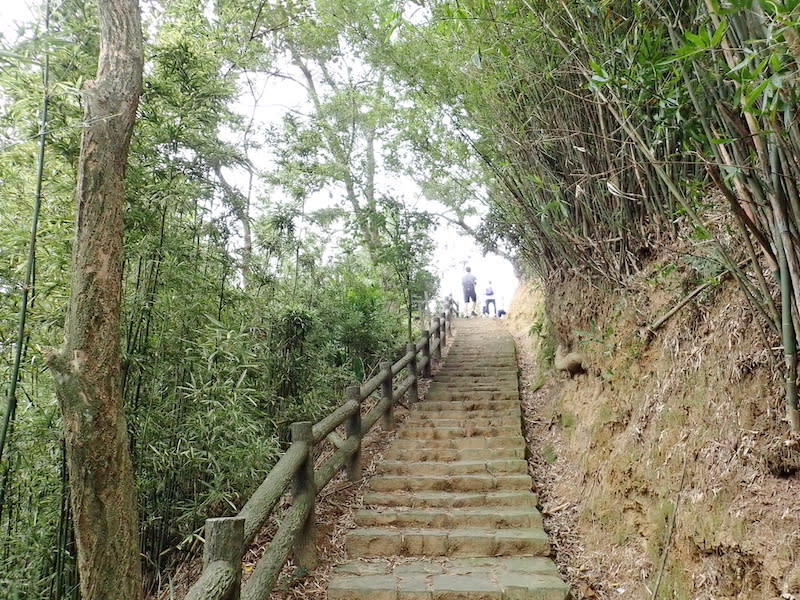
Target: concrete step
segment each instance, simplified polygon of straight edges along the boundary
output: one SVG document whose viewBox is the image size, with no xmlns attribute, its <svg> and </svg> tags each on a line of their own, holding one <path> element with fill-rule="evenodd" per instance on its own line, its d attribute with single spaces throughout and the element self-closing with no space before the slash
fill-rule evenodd
<svg viewBox="0 0 800 600">
<path fill-rule="evenodd" d="M 348 532 L 346 539 L 346 549 L 349 557 L 426 556 L 469 557 L 494 556 L 549 556 L 551 551 L 548 537 L 541 528 L 489 529 L 425 529 L 359 528 Z"/>
<path fill-rule="evenodd" d="M 413 411 L 404 423 L 405 427 L 456 427 L 463 426 L 468 423 L 479 426 L 508 426 L 517 425 L 521 422 L 519 412 L 516 410 L 500 415 L 487 411 L 481 415 L 474 412 L 444 411 L 439 412 L 429 411 Z"/>
<path fill-rule="evenodd" d="M 418 491 L 413 493 L 407 492 L 383 492 L 369 491 L 364 496 L 364 505 L 371 507 L 377 507 L 442 508 L 483 507 L 522 507 L 535 508 L 538 501 L 537 495 L 527 490 L 509 491 L 463 492 Z"/>
<path fill-rule="evenodd" d="M 510 437 L 516 435 L 521 435 L 521 427 L 519 423 L 514 426 L 483 426 L 469 423 L 465 426 L 449 427 L 409 427 L 407 424 L 403 426 L 398 434 L 398 439 L 433 440 L 445 440 L 478 437 Z"/>
<path fill-rule="evenodd" d="M 499 343 L 495 343 L 491 335 L 480 341 L 482 345 L 480 348 L 472 348 L 457 341 L 450 347 L 450 353 L 457 356 L 471 357 L 475 359 L 491 361 L 500 358 L 511 358 L 513 365 L 516 355 L 516 347 L 510 340 Z"/>
<path fill-rule="evenodd" d="M 466 410 L 450 403 L 454 410 L 443 409 L 439 410 L 413 410 L 410 414 L 407 422 L 411 425 L 425 421 L 452 420 L 464 421 L 466 419 L 470 421 L 477 421 L 489 419 L 504 420 L 512 420 L 515 422 L 521 422 L 520 404 L 515 402 L 513 406 L 501 410 L 493 409 L 481 409 L 481 408 Z"/>
<path fill-rule="evenodd" d="M 396 438 L 392 444 L 391 449 L 423 448 L 430 449 L 436 448 L 447 449 L 455 449 L 478 448 L 488 449 L 505 448 L 521 448 L 524 450 L 524 440 L 520 434 L 515 436 L 495 437 L 481 437 L 477 436 L 451 439 L 428 439 Z M 487 452 L 486 458 L 496 458 L 493 454 Z"/>
<path fill-rule="evenodd" d="M 506 389 L 488 389 L 482 390 L 466 389 L 455 389 L 450 386 L 438 386 L 435 381 L 431 385 L 427 393 L 425 401 L 419 404 L 424 404 L 430 401 L 467 401 L 478 400 L 482 401 L 493 400 L 512 401 L 519 402 L 519 395 L 518 388 L 514 387 L 509 387 Z"/>
<path fill-rule="evenodd" d="M 505 368 L 511 368 L 516 366 L 516 352 L 514 348 L 496 349 L 490 352 L 475 351 L 461 347 L 456 347 L 454 343 L 447 357 L 447 366 L 450 367 L 460 364 L 469 368 L 479 368 L 492 365 L 496 365 Z"/>
<path fill-rule="evenodd" d="M 449 383 L 437 381 L 435 378 L 429 389 L 429 395 L 436 395 L 442 393 L 460 394 L 469 393 L 479 393 L 483 396 L 488 392 L 510 395 L 511 394 L 518 395 L 518 383 L 498 382 L 487 381 L 479 382 Z"/>
<path fill-rule="evenodd" d="M 415 476 L 405 475 L 380 475 L 372 478 L 369 486 L 372 491 L 379 492 L 405 492 L 428 491 L 453 492 L 478 492 L 518 490 L 529 491 L 531 487 L 531 477 L 526 474 L 509 474 L 493 475 L 486 475 Z"/>
<path fill-rule="evenodd" d="M 475 411 L 485 411 L 490 412 L 495 411 L 504 413 L 513 409 L 520 412 L 520 401 L 518 397 L 499 400 L 487 397 L 468 398 L 460 397 L 441 397 L 437 400 L 431 398 L 427 399 L 414 405 L 414 410 L 419 411 L 430 411 L 435 412 L 444 410 L 449 411 L 457 410 L 466 412 Z"/>
<path fill-rule="evenodd" d="M 486 380 L 507 381 L 514 382 L 518 380 L 518 370 L 515 368 L 506 368 L 498 366 L 487 366 L 478 369 L 465 365 L 460 368 L 446 368 L 439 372 L 436 377 L 437 381 L 457 381 L 470 380 L 481 381 Z"/>
<path fill-rule="evenodd" d="M 383 457 L 389 461 L 406 460 L 416 462 L 428 461 L 441 462 L 486 460 L 487 452 L 486 448 L 421 448 L 418 443 L 416 446 L 408 445 L 390 448 Z M 491 458 L 496 460 L 511 459 L 525 459 L 525 448 L 520 444 L 514 447 L 496 447 L 491 449 Z"/>
<path fill-rule="evenodd" d="M 360 527 L 403 527 L 448 529 L 453 528 L 533 528 L 542 526 L 542 515 L 537 509 L 529 507 L 495 507 L 462 508 L 451 510 L 440 508 L 416 509 L 393 509 L 385 507 L 379 510 L 358 510 L 354 516 L 356 525 Z"/>
<path fill-rule="evenodd" d="M 445 476 L 477 474 L 506 474 L 510 473 L 521 474 L 527 474 L 527 463 L 521 459 L 511 459 L 487 460 L 439 461 L 422 461 L 416 462 L 400 460 L 386 460 L 379 465 L 381 474 L 413 476 L 419 475 L 434 476 Z"/>
<path fill-rule="evenodd" d="M 384 457 L 380 473 L 372 478 L 364 498 L 365 508 L 354 515 L 357 528 L 348 533 L 345 544 L 349 555 L 363 558 L 336 567 L 327 592 L 327 600 L 568 600 L 569 591 L 549 557 L 551 548 L 542 526 L 525 459 L 525 442 L 521 433 L 521 412 L 515 343 L 499 319 L 470 319 L 457 322 L 454 338 L 443 367 L 429 386 L 425 402 L 417 403 Z"/>
<path fill-rule="evenodd" d="M 499 364 L 478 364 L 476 367 L 476 361 L 464 361 L 460 364 L 448 358 L 445 365 L 436 375 L 436 379 L 449 380 L 468 379 L 479 380 L 500 380 L 517 381 L 519 372 L 512 361 L 511 365 L 507 362 Z"/>
<path fill-rule="evenodd" d="M 469 369 L 485 369 L 488 367 L 498 367 L 502 369 L 512 369 L 516 368 L 517 362 L 517 355 L 513 350 L 509 352 L 488 352 L 481 354 L 459 348 L 451 348 L 446 361 L 445 366 L 446 370 Z"/>
<path fill-rule="evenodd" d="M 518 384 L 518 377 L 516 372 L 505 374 L 495 372 L 493 373 L 467 375 L 462 373 L 440 373 L 435 378 L 436 383 L 445 383 L 451 385 L 468 385 L 472 384 L 481 385 L 493 384 L 510 387 Z"/>
<path fill-rule="evenodd" d="M 562 580 L 552 560 L 539 557 L 490 557 L 486 558 L 457 558 L 446 561 L 418 558 L 412 562 L 392 560 L 351 561 L 336 567 L 327 591 L 327 600 L 567 600 L 570 590 Z"/>
</svg>

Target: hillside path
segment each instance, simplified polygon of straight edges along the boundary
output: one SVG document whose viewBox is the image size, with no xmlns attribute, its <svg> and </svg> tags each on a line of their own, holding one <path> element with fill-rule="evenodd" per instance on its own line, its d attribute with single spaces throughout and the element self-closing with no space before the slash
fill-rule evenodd
<svg viewBox="0 0 800 600">
<path fill-rule="evenodd" d="M 500 321 L 493 319 L 457 320 L 454 340 L 441 371 L 436 375 L 425 400 L 416 405 L 398 432 L 364 498 L 365 508 L 355 515 L 356 528 L 348 533 L 346 543 L 349 561 L 337 566 L 328 588 L 328 600 L 566 600 L 570 592 L 550 557 L 550 542 L 545 534 L 525 458 L 525 444 L 522 433 L 515 341 Z"/>
</svg>

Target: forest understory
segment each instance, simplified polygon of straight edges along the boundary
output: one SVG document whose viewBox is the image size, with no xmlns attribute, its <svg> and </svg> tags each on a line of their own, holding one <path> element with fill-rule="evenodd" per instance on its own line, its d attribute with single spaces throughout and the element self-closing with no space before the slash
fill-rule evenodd
<svg viewBox="0 0 800 600">
<path fill-rule="evenodd" d="M 632 283 L 626 295 L 608 295 L 575 280 L 564 281 L 547 300 L 538 285 L 521 285 L 512 305 L 510 324 L 520 352 L 523 405 L 532 472 L 557 559 L 577 599 L 610 598 L 630 599 L 665 598 L 702 600 L 800 598 L 800 519 L 795 506 L 800 475 L 800 443 L 790 435 L 784 418 L 780 356 L 764 350 L 763 328 L 733 284 L 721 282 L 674 314 L 659 330 L 645 336 L 646 327 L 682 299 L 686 273 L 674 272 L 663 278 L 657 260 Z M 551 370 L 554 339 L 582 353 L 587 372 L 573 377 Z"/>
</svg>

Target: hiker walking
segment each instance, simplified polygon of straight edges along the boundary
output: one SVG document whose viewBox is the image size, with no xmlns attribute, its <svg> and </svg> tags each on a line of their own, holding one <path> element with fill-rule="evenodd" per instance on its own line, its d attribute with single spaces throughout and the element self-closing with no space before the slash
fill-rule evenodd
<svg viewBox="0 0 800 600">
<path fill-rule="evenodd" d="M 492 282 L 489 281 L 485 291 L 485 299 L 484 314 L 489 315 L 489 305 L 492 305 L 492 314 L 497 317 L 497 309 L 492 286 Z"/>
<path fill-rule="evenodd" d="M 465 269 L 466 272 L 462 279 L 462 285 L 464 296 L 464 315 L 468 317 L 471 315 L 473 316 L 477 316 L 476 309 L 477 305 L 476 286 L 477 278 L 471 273 L 471 269 L 468 265 Z"/>
</svg>

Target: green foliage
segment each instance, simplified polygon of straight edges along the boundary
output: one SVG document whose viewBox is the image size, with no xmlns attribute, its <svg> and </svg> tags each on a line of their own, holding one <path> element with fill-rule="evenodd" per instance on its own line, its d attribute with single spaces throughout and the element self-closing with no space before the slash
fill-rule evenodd
<svg viewBox="0 0 800 600">
<path fill-rule="evenodd" d="M 542 456 L 544 460 L 548 465 L 552 465 L 556 462 L 558 458 L 555 450 L 553 446 L 549 444 L 544 446 L 542 452 Z"/>
<path fill-rule="evenodd" d="M 376 85 L 371 93 L 351 84 L 331 92 L 316 121 L 291 124 L 276 138 L 286 151 L 278 168 L 264 179 L 289 188 L 293 201 L 283 206 L 261 197 L 260 219 L 250 217 L 250 195 L 223 181 L 224 169 L 248 168 L 247 151 L 259 143 L 232 107 L 248 71 L 270 66 L 270 49 L 264 41 L 287 16 L 287 6 L 256 7 L 234 0 L 219 3 L 213 19 L 189 0 L 168 3 L 148 29 L 146 81 L 128 163 L 124 289 L 123 388 L 140 499 L 142 549 L 151 590 L 194 539 L 205 517 L 234 512 L 252 492 L 285 447 L 288 422 L 319 419 L 340 403 L 345 387 L 372 374 L 394 347 L 404 324 L 397 313 L 399 289 L 357 249 L 331 257 L 330 238 L 315 229 L 317 223 L 372 223 L 369 211 L 360 220 L 339 208 L 305 214 L 303 202 L 318 189 L 347 177 L 365 183 L 364 157 L 345 165 L 329 144 L 350 137 L 337 130 L 364 107 L 370 108 L 356 130 L 358 156 L 367 157 L 364 135 L 380 133 L 392 116 Z M 0 210 L 0 376 L 7 382 L 13 346 L 33 199 L 35 147 L 41 101 L 41 58 L 46 47 L 51 57 L 50 121 L 44 179 L 44 201 L 38 239 L 35 287 L 32 291 L 16 422 L 0 471 L 0 585 L 12 598 L 74 598 L 75 582 L 58 411 L 49 374 L 41 367 L 41 351 L 61 344 L 67 295 L 74 211 L 73 196 L 81 118 L 79 90 L 96 68 L 97 45 L 94 15 L 78 2 L 67 0 L 53 16 L 53 35 L 27 38 L 0 54 L 0 180 L 4 189 Z M 339 28 L 332 24 L 301 40 L 333 58 Z M 300 9 L 289 16 L 310 31 L 315 28 Z M 252 224 L 253 245 L 247 252 L 237 249 Z M 416 271 L 414 295 L 430 287 Z M 333 128 L 322 140 L 320 123 Z M 233 134 L 241 134 L 242 143 L 229 142 Z"/>
<path fill-rule="evenodd" d="M 375 254 L 378 263 L 387 265 L 393 272 L 397 286 L 405 301 L 408 340 L 413 339 L 412 318 L 414 308 L 435 294 L 438 288 L 438 282 L 425 267 L 431 262 L 433 245 L 430 233 L 435 224 L 433 218 L 427 213 L 410 210 L 393 198 L 381 198 L 381 212 L 374 217 L 383 242 Z"/>
<path fill-rule="evenodd" d="M 556 347 L 555 340 L 552 334 L 549 318 L 545 314 L 541 314 L 539 319 L 532 324 L 528 332 L 529 336 L 538 336 L 537 366 L 540 372 L 544 373 L 552 367 L 555 356 Z"/>
<path fill-rule="evenodd" d="M 574 426 L 577 420 L 577 416 L 572 413 L 566 412 L 568 413 L 562 413 L 559 418 L 560 423 L 561 427 L 565 428 L 569 428 Z"/>
</svg>

